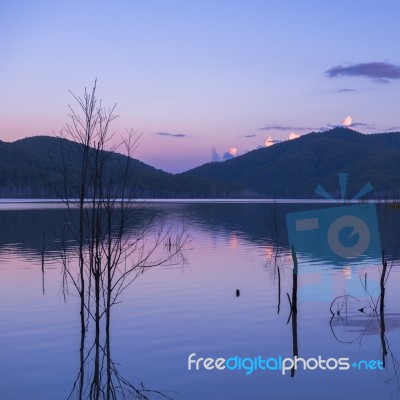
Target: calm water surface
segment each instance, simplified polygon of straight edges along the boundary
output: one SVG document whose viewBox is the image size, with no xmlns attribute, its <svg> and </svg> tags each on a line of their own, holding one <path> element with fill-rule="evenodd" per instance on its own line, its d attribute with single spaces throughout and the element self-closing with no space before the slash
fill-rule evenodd
<svg viewBox="0 0 400 400">
<path fill-rule="evenodd" d="M 134 385 L 142 384 L 177 399 L 360 399 L 369 400 L 399 398 L 400 360 L 400 275 L 399 271 L 400 209 L 382 205 L 377 207 L 381 241 L 390 273 L 385 283 L 384 313 L 380 312 L 380 275 L 383 267 L 380 259 L 367 259 L 352 263 L 332 263 L 308 253 L 298 253 L 298 290 L 297 313 L 291 313 L 288 297 L 293 299 L 293 259 L 289 248 L 285 223 L 286 213 L 328 207 L 324 204 L 275 204 L 213 203 L 183 204 L 163 203 L 149 206 L 160 221 L 184 227 L 192 240 L 180 258 L 173 263 L 147 271 L 124 292 L 120 303 L 113 308 L 111 332 L 113 360 L 122 376 Z M 2 205 L 0 211 L 0 386 L 2 399 L 67 399 L 79 370 L 80 327 L 79 322 L 79 301 L 71 284 L 67 295 L 62 291 L 62 273 L 58 262 L 55 239 L 69 215 L 57 205 Z M 313 358 L 348 357 L 351 362 L 378 360 L 386 364 L 383 370 L 350 369 L 345 371 L 301 370 L 290 372 L 256 370 L 248 374 L 243 370 L 188 370 L 188 356 L 195 352 L 197 357 L 293 357 Z M 45 252 L 44 267 L 42 271 L 43 232 Z"/>
</svg>

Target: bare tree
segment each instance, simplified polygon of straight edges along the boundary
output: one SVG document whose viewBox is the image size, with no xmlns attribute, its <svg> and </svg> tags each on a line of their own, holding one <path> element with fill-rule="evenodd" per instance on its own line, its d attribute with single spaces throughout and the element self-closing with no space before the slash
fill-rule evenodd
<svg viewBox="0 0 400 400">
<path fill-rule="evenodd" d="M 130 130 L 120 140 L 118 145 L 113 145 L 114 134 L 110 133 L 110 125 L 116 119 L 115 106 L 107 109 L 96 97 L 96 81 L 90 93 L 86 88 L 82 98 L 71 93 L 77 104 L 77 111 L 70 106 L 69 121 L 59 135 L 62 149 L 62 174 L 64 182 L 62 197 L 69 211 L 68 234 L 72 236 L 75 243 L 72 259 L 66 256 L 67 252 L 63 249 L 61 258 L 64 270 L 64 275 L 73 285 L 80 297 L 80 317 L 82 338 L 80 351 L 81 365 L 85 365 L 84 336 L 90 325 L 94 324 L 96 340 L 93 347 L 95 350 L 93 375 L 91 379 L 90 399 L 113 398 L 113 365 L 111 360 L 110 337 L 111 310 L 127 287 L 146 270 L 173 260 L 180 253 L 188 238 L 184 231 L 174 232 L 156 219 L 143 204 L 135 200 L 135 161 L 132 154 L 140 137 Z M 102 389 L 101 354 L 105 355 L 107 378 L 106 390 Z M 80 376 L 80 398 L 82 398 L 85 370 L 81 367 Z M 73 163 L 73 172 L 69 159 L 79 159 L 78 168 Z M 101 334 L 104 330 L 105 345 L 101 346 Z M 126 157 L 115 157 L 117 151 L 122 151 Z M 65 237 L 62 243 L 66 243 Z"/>
</svg>

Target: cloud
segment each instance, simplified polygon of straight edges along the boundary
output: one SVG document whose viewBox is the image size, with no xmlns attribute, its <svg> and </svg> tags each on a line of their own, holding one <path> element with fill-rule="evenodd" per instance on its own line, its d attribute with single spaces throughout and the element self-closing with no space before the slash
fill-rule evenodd
<svg viewBox="0 0 400 400">
<path fill-rule="evenodd" d="M 400 126 L 392 126 L 394 127 L 387 128 L 386 131 L 396 131 L 396 132 L 400 131 Z"/>
<path fill-rule="evenodd" d="M 363 128 L 367 130 L 372 130 L 376 128 L 375 124 L 371 124 L 360 122 L 354 122 L 350 115 L 343 120 L 339 123 L 333 124 L 328 122 L 325 126 L 315 127 L 306 127 L 282 125 L 268 125 L 262 128 L 259 128 L 259 130 L 272 130 L 291 131 L 288 136 L 288 140 L 292 140 L 301 136 L 297 131 L 302 131 L 306 130 L 310 132 L 323 132 L 333 128 L 345 127 L 358 128 Z M 281 142 L 281 140 L 274 140 L 270 135 L 264 142 L 264 147 L 269 147 L 274 144 Z M 392 130 L 396 130 L 396 126 L 395 128 Z"/>
<path fill-rule="evenodd" d="M 373 80 L 379 83 L 388 83 L 392 80 L 400 79 L 400 66 L 385 62 L 371 62 L 369 63 L 361 63 L 344 66 L 340 65 L 328 69 L 325 73 L 329 78 L 333 78 L 350 76 L 365 77 Z"/>
<path fill-rule="evenodd" d="M 353 118 L 349 115 L 349 116 L 342 120 L 340 124 L 327 124 L 327 125 L 325 129 L 320 129 L 322 130 L 326 130 L 326 128 L 332 128 L 344 127 L 351 128 L 363 128 L 368 130 L 375 129 L 375 125 L 361 122 L 353 122 Z"/>
<path fill-rule="evenodd" d="M 271 136 L 270 137 L 269 135 L 267 139 L 265 139 L 264 144 L 265 147 L 269 147 L 273 145 L 274 143 L 274 142 Z"/>
<path fill-rule="evenodd" d="M 225 154 L 221 157 L 225 160 L 231 159 L 237 156 L 238 151 L 236 147 L 230 147 L 228 151 L 224 153 Z"/>
<path fill-rule="evenodd" d="M 238 151 L 236 147 L 230 147 L 229 150 L 229 154 L 231 154 L 233 156 L 237 156 Z"/>
<path fill-rule="evenodd" d="M 154 132 L 154 134 L 162 136 L 171 137 L 175 137 L 179 138 L 186 137 L 189 135 L 183 134 L 179 134 L 164 132 Z"/>
<path fill-rule="evenodd" d="M 345 119 L 341 121 L 342 126 L 347 127 L 353 126 L 352 125 L 352 117 L 350 115 L 345 118 Z"/>
<path fill-rule="evenodd" d="M 309 127 L 302 127 L 296 126 L 296 127 L 284 125 L 267 125 L 258 129 L 260 130 L 271 130 L 290 131 L 297 131 L 308 130 L 312 130 L 315 128 Z"/>
<path fill-rule="evenodd" d="M 269 135 L 264 141 L 264 147 L 269 147 L 275 144 L 282 142 L 282 140 L 274 139 Z M 291 140 L 299 138 L 300 136 L 299 134 L 295 132 L 291 132 L 288 136 L 288 140 Z"/>
<path fill-rule="evenodd" d="M 222 157 L 222 158 L 224 161 L 227 160 L 234 158 L 235 157 L 228 152 L 225 152 Z"/>
<path fill-rule="evenodd" d="M 374 129 L 375 127 L 375 125 L 373 124 L 364 123 L 360 122 L 353 122 L 351 126 L 354 128 L 359 127 L 363 127 L 369 129 Z"/>
<path fill-rule="evenodd" d="M 226 151 L 221 157 L 218 153 L 215 148 L 212 148 L 211 151 L 211 160 L 214 162 L 223 161 L 231 159 L 237 156 L 238 154 L 238 149 L 235 147 L 229 147 L 228 151 Z"/>
<path fill-rule="evenodd" d="M 264 140 L 264 147 L 269 147 L 277 143 L 279 143 L 282 141 L 280 140 L 274 139 L 273 140 L 271 136 L 268 136 L 268 138 Z"/>
<path fill-rule="evenodd" d="M 255 134 L 251 134 L 242 136 L 244 138 L 252 138 L 258 136 Z"/>
<path fill-rule="evenodd" d="M 212 147 L 211 152 L 211 160 L 214 162 L 221 161 L 221 158 L 214 147 L 213 149 Z"/>
<path fill-rule="evenodd" d="M 351 88 L 343 88 L 336 91 L 338 93 L 345 93 L 356 92 L 356 90 Z"/>
</svg>

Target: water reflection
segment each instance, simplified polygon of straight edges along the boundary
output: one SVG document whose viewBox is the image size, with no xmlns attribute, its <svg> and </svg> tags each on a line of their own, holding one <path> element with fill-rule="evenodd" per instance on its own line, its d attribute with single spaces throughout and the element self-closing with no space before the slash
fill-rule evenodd
<svg viewBox="0 0 400 400">
<path fill-rule="evenodd" d="M 144 222 L 150 213 L 155 214 L 161 219 L 166 218 L 184 220 L 186 224 L 202 228 L 209 234 L 226 234 L 234 248 L 239 238 L 251 243 L 262 246 L 269 242 L 273 247 L 279 244 L 290 256 L 290 250 L 285 220 L 287 213 L 325 207 L 323 204 L 245 204 L 215 204 L 211 203 L 197 204 L 157 204 L 151 203 L 147 205 L 147 215 L 143 215 Z M 45 241 L 46 250 L 50 252 L 59 249 L 55 241 L 55 236 L 72 217 L 67 210 L 58 208 L 44 209 L 40 208 L 27 210 L 0 210 L 0 223 L 3 228 L 0 232 L 0 256 L 7 254 L 7 249 L 19 254 L 24 253 L 29 257 L 36 257 L 42 255 L 43 237 L 44 231 L 46 236 Z M 378 205 L 377 209 L 382 247 L 386 252 L 388 259 L 399 259 L 400 254 L 400 210 L 387 205 Z"/>
<path fill-rule="evenodd" d="M 182 398 L 226 398 L 229 386 L 240 392 L 239 384 L 245 389 L 253 388 L 256 398 L 260 398 L 267 385 L 272 397 L 279 399 L 283 387 L 304 398 L 316 379 L 300 371 L 291 370 L 290 388 L 285 377 L 258 375 L 236 383 L 226 375 L 184 375 L 186 353 L 202 349 L 205 355 L 216 356 L 219 352 L 263 352 L 298 357 L 323 351 L 359 358 L 362 348 L 385 363 L 385 372 L 379 376 L 387 382 L 391 392 L 399 394 L 399 377 L 398 346 L 393 338 L 400 330 L 400 317 L 397 300 L 398 284 L 398 249 L 399 211 L 378 206 L 382 246 L 385 250 L 386 268 L 381 260 L 353 265 L 329 265 L 312 256 L 294 252 L 289 247 L 284 219 L 287 212 L 307 208 L 303 205 L 191 204 L 162 206 L 157 212 L 160 219 L 184 220 L 195 240 L 192 245 L 195 251 L 187 256 L 191 268 L 162 272 L 145 279 L 145 285 L 135 288 L 135 295 L 130 294 L 115 322 L 134 331 L 139 337 L 137 345 L 131 342 L 133 335 L 122 340 L 120 334 L 114 343 L 109 333 L 97 338 L 95 329 L 89 330 L 86 335 L 80 334 L 80 342 L 78 369 L 69 395 L 71 399 L 96 398 L 109 394 L 110 398 L 121 398 L 121 386 L 128 396 L 163 396 L 162 393 L 148 391 L 141 385 L 132 384 L 124 377 L 136 375 L 119 368 L 117 362 L 125 366 L 131 362 L 120 355 L 129 348 L 130 356 L 146 365 L 146 358 L 172 360 L 169 367 L 177 377 L 173 382 L 172 372 L 166 377 L 173 383 L 160 386 L 186 391 Z M 62 230 L 66 220 L 65 210 L 24 211 L 1 211 L 0 216 L 4 228 L 0 233 L 0 259 L 6 261 L 0 268 L 9 268 L 7 263 L 16 255 L 35 262 L 23 264 L 24 268 L 37 268 L 38 290 L 48 295 L 54 282 L 59 283 L 63 279 L 50 273 L 62 247 L 66 257 L 74 253 L 75 241 L 69 237 L 64 242 L 56 241 L 54 232 Z M 372 396 L 363 387 L 356 387 L 369 398 L 378 398 L 383 389 L 374 373 L 367 379 L 358 377 L 350 370 L 347 376 L 334 377 L 344 386 L 365 380 Z M 314 300 L 320 295 L 319 287 L 306 280 L 329 278 L 338 289 L 318 301 L 311 301 L 303 296 L 307 289 Z M 327 376 L 320 377 L 332 393 L 327 399 L 339 397 L 340 390 L 334 380 Z M 210 391 L 215 389 L 215 397 L 204 395 L 204 382 L 210 382 Z M 224 388 L 214 389 L 219 381 L 224 382 Z M 118 349 L 117 357 L 111 347 L 111 342 Z M 164 396 L 179 397 L 166 390 Z M 152 369 L 144 365 L 143 375 Z M 351 397 L 360 398 L 354 390 Z M 146 336 L 150 340 L 146 348 Z"/>
<path fill-rule="evenodd" d="M 292 295 L 291 297 L 287 294 L 290 305 L 290 312 L 288 322 L 288 324 L 291 319 L 292 323 L 292 340 L 293 354 L 293 358 L 298 357 L 299 353 L 298 346 L 297 318 L 297 302 L 298 280 L 297 282 L 298 274 L 298 267 L 297 256 L 293 246 L 291 250 L 292 254 L 293 263 L 292 282 Z M 294 377 L 295 373 L 295 369 L 294 366 L 291 370 L 291 377 Z"/>
<path fill-rule="evenodd" d="M 348 294 L 333 299 L 330 307 L 330 311 L 332 315 L 330 323 L 332 333 L 336 340 L 340 342 L 349 344 L 357 342 L 360 346 L 365 335 L 379 335 L 380 339 L 380 350 L 382 365 L 386 372 L 386 380 L 394 386 L 393 392 L 399 396 L 400 392 L 400 364 L 398 358 L 391 349 L 389 339 L 386 334 L 387 330 L 392 329 L 398 329 L 400 326 L 400 313 L 385 314 L 386 284 L 388 281 L 394 264 L 392 263 L 388 268 L 388 261 L 386 260 L 384 251 L 382 251 L 382 266 L 380 270 L 379 285 L 379 291 L 376 295 L 368 289 L 366 278 L 364 282 L 365 299 L 360 299 Z"/>
<path fill-rule="evenodd" d="M 154 394 L 166 398 L 171 398 L 158 391 L 150 390 L 141 385 L 140 389 L 122 377 L 111 358 L 111 330 L 114 306 L 120 303 L 122 295 L 138 277 L 155 267 L 174 262 L 180 255 L 188 240 L 187 234 L 178 228 L 165 226 L 164 221 L 156 220 L 156 213 L 145 218 L 147 210 L 130 203 L 120 203 L 116 205 L 112 199 L 101 203 L 94 203 L 92 207 L 81 207 L 78 211 L 78 222 L 72 217 L 64 227 L 61 238 L 61 246 L 59 252 L 63 274 L 63 289 L 71 284 L 80 300 L 80 323 L 81 327 L 80 368 L 74 387 L 78 387 L 76 399 L 106 400 L 130 397 L 148 400 Z M 94 332 L 93 344 L 87 349 L 86 336 Z M 74 252 L 69 247 L 69 236 L 75 239 Z M 84 375 L 89 372 L 88 379 Z M 90 359 L 90 365 L 85 361 Z"/>
<path fill-rule="evenodd" d="M 136 386 L 120 374 L 117 363 L 113 361 L 111 351 L 111 335 L 110 330 L 105 329 L 105 338 L 102 340 L 100 336 L 100 332 L 96 332 L 91 341 L 87 336 L 86 332 L 82 332 L 80 336 L 79 365 L 79 369 L 77 375 L 67 399 L 76 400 L 88 399 L 92 400 L 107 399 L 125 399 L 129 398 L 145 400 L 157 398 L 168 399 L 173 400 L 170 396 L 157 390 L 149 389 L 142 383 Z"/>
</svg>

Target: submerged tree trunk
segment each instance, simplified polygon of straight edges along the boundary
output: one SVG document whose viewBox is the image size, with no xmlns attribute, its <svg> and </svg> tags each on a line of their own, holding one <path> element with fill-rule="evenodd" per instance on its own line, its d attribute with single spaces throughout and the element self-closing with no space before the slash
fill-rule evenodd
<svg viewBox="0 0 400 400">
<path fill-rule="evenodd" d="M 297 357 L 299 353 L 298 350 L 297 322 L 297 298 L 298 278 L 298 265 L 296 253 L 294 248 L 292 245 L 291 250 L 293 262 L 292 289 L 291 311 L 292 329 L 292 338 L 293 358 Z M 291 377 L 294 377 L 295 373 L 295 366 L 291 370 Z"/>
<path fill-rule="evenodd" d="M 382 348 L 382 355 L 383 369 L 386 365 L 386 359 L 388 352 L 386 344 L 385 331 L 386 330 L 385 325 L 385 309 L 384 311 L 385 304 L 385 283 L 387 268 L 387 262 L 385 259 L 384 251 L 382 251 L 382 271 L 380 279 L 380 302 L 379 313 L 380 319 L 379 317 L 380 323 L 380 336 Z"/>
<path fill-rule="evenodd" d="M 74 151 L 62 146 L 62 164 L 64 179 L 64 199 L 70 214 L 70 220 L 66 226 L 77 244 L 76 249 L 77 271 L 70 267 L 66 257 L 66 243 L 62 255 L 65 277 L 71 280 L 78 293 L 80 301 L 80 315 L 81 335 L 79 355 L 80 359 L 79 377 L 75 382 L 74 388 L 80 400 L 85 397 L 85 384 L 90 383 L 89 391 L 90 399 L 115 399 L 117 389 L 125 399 L 124 386 L 129 393 L 134 392 L 138 398 L 147 398 L 143 393 L 152 391 L 137 389 L 118 374 L 111 358 L 111 345 L 110 332 L 112 307 L 126 288 L 147 269 L 161 265 L 179 254 L 188 239 L 184 232 L 177 233 L 167 253 L 159 255 L 156 251 L 171 237 L 171 231 L 162 226 L 153 228 L 154 217 L 150 216 L 139 226 L 135 217 L 141 213 L 134 198 L 134 175 L 132 153 L 136 145 L 132 131 L 128 132 L 126 138 L 118 145 L 109 145 L 113 135 L 109 133 L 109 125 L 117 117 L 114 113 L 115 106 L 107 110 L 96 98 L 96 82 L 91 92 L 85 91 L 83 98 L 72 95 L 79 105 L 80 113 L 75 112 L 70 106 L 70 122 L 61 133 L 61 137 L 72 139 L 79 144 L 73 149 L 79 148 L 81 160 L 79 172 L 79 182 L 72 181 L 71 177 L 76 175 L 68 171 L 68 151 Z M 126 154 L 124 164 L 114 165 L 112 154 L 118 150 L 123 150 Z M 94 342 L 90 349 L 85 348 L 87 331 L 94 325 Z M 84 369 L 89 360 L 93 362 L 92 368 Z M 72 216 L 73 212 L 78 212 L 78 219 Z M 84 379 L 92 373 L 91 379 Z"/>
</svg>

